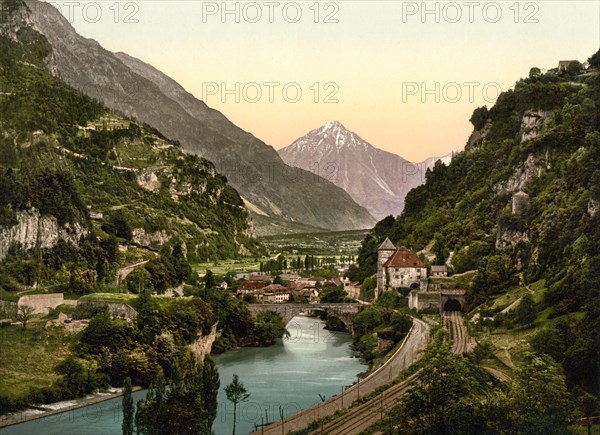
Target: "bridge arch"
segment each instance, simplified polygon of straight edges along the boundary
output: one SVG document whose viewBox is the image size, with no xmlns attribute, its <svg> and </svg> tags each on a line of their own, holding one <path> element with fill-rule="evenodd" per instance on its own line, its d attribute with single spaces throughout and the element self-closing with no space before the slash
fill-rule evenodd
<svg viewBox="0 0 600 435">
<path fill-rule="evenodd" d="M 353 328 L 352 326 L 354 318 L 365 306 L 355 303 L 341 303 L 339 304 L 331 303 L 329 304 L 251 304 L 247 306 L 254 318 L 259 312 L 269 311 L 278 314 L 286 325 L 295 317 L 302 313 L 320 311 L 324 311 L 339 319 L 350 333 L 353 333 Z"/>
</svg>

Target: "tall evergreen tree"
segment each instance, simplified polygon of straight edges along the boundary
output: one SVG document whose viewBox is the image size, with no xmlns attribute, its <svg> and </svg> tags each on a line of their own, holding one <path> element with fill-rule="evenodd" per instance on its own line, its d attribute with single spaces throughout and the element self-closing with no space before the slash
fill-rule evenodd
<svg viewBox="0 0 600 435">
<path fill-rule="evenodd" d="M 125 380 L 123 390 L 122 408 L 123 412 L 122 429 L 123 435 L 133 435 L 134 429 L 134 410 L 132 394 L 132 385 L 130 377 L 127 377 Z"/>
<path fill-rule="evenodd" d="M 217 414 L 218 404 L 217 398 L 220 385 L 219 373 L 210 355 L 207 355 L 204 360 L 202 371 L 203 382 L 202 383 L 204 404 L 207 414 L 207 424 L 209 431 L 211 429 Z"/>
<path fill-rule="evenodd" d="M 233 379 L 231 383 L 225 387 L 225 391 L 227 399 L 232 402 L 234 406 L 233 421 L 233 426 L 232 435 L 236 435 L 235 434 L 237 415 L 237 404 L 247 401 L 250 396 L 245 387 L 243 383 L 239 381 L 239 378 L 237 374 L 233 374 Z"/>
</svg>

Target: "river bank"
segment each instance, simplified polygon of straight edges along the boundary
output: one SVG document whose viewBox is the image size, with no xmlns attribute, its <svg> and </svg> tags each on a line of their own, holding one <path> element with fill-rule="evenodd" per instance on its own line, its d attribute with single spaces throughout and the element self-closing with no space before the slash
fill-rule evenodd
<svg viewBox="0 0 600 435">
<path fill-rule="evenodd" d="M 218 399 L 218 412 L 213 428 L 217 435 L 231 433 L 233 421 L 233 409 L 224 392 L 224 387 L 231 381 L 233 374 L 237 374 L 251 395 L 248 401 L 238 405 L 236 433 L 246 434 L 254 430 L 257 425 L 278 420 L 282 412 L 287 417 L 335 395 L 351 384 L 367 367 L 351 348 L 352 342 L 350 334 L 323 330 L 324 322 L 316 318 L 296 317 L 290 323 L 290 328 L 297 332 L 292 336 L 278 340 L 275 345 L 264 348 L 238 348 L 214 357 L 221 381 Z M 47 435 L 75 434 L 80 435 L 113 435 L 121 433 L 122 409 L 120 394 L 113 394 L 112 399 L 89 405 L 80 402 L 81 409 L 65 408 L 57 415 L 37 415 L 36 419 L 0 429 L 1 435 L 28 435 L 40 433 Z M 134 392 L 134 403 L 146 396 L 146 390 Z"/>
<path fill-rule="evenodd" d="M 109 391 L 90 394 L 82 398 L 80 398 L 47 404 L 0 416 L 0 428 L 6 427 L 18 424 L 75 410 L 105 401 L 120 397 L 123 393 L 122 388 L 111 388 Z M 142 387 L 133 387 L 134 392 L 142 390 Z"/>
</svg>

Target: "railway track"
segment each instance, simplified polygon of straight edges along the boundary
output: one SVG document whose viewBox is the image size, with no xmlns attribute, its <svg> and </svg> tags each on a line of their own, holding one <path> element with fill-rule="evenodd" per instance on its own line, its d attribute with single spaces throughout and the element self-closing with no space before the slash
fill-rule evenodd
<svg viewBox="0 0 600 435">
<path fill-rule="evenodd" d="M 402 397 L 406 394 L 411 387 L 413 382 L 417 379 L 419 371 L 404 380 L 393 386 L 369 401 L 350 409 L 349 413 L 326 424 L 311 433 L 314 434 L 357 434 L 363 431 L 382 418 L 397 402 Z"/>
<path fill-rule="evenodd" d="M 453 341 L 452 353 L 456 354 L 463 354 L 470 351 L 472 348 L 473 343 L 468 334 L 462 314 L 457 311 L 452 312 L 445 312 L 443 315 L 443 324 L 450 333 L 450 337 Z"/>
<path fill-rule="evenodd" d="M 367 402 L 356 407 L 352 408 L 350 412 L 334 420 L 329 422 L 318 429 L 312 432 L 312 434 L 330 434 L 335 435 L 342 434 L 347 435 L 358 434 L 382 419 L 385 414 L 409 391 L 414 381 L 418 378 L 419 372 L 417 372 L 398 384 L 393 386 Z M 446 312 L 443 316 L 443 324 L 448 330 L 453 341 L 452 352 L 455 354 L 462 354 L 471 350 L 473 344 L 468 334 L 463 317 L 461 312 Z"/>
</svg>

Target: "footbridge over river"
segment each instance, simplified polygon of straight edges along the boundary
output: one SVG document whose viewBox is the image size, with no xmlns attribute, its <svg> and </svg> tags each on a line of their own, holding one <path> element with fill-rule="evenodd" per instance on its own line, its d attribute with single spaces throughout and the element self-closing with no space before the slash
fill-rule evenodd
<svg viewBox="0 0 600 435">
<path fill-rule="evenodd" d="M 352 332 L 352 323 L 355 316 L 366 306 L 358 303 L 332 303 L 310 304 L 283 304 L 249 304 L 248 307 L 251 313 L 255 318 L 258 313 L 269 311 L 278 314 L 283 320 L 285 324 L 289 323 L 293 317 L 302 314 L 315 314 L 321 311 L 325 311 L 329 314 L 339 319 L 345 326 L 348 331 Z"/>
</svg>

